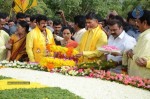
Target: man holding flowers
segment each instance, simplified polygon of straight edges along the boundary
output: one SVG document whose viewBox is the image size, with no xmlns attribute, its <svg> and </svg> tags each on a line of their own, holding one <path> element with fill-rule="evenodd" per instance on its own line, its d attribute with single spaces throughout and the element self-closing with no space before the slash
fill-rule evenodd
<svg viewBox="0 0 150 99">
<path fill-rule="evenodd" d="M 100 58 L 103 54 L 103 53 L 98 51 L 97 49 L 100 47 L 102 47 L 102 46 L 107 44 L 107 37 L 105 32 L 103 31 L 98 23 L 98 19 L 97 15 L 93 12 L 91 12 L 87 14 L 86 17 L 86 26 L 87 30 L 83 35 L 80 41 L 79 40 L 79 44 L 77 48 L 77 50 L 81 53 L 75 56 L 78 57 L 80 57 L 80 62 L 87 62 L 97 60 L 101 59 Z"/>
</svg>

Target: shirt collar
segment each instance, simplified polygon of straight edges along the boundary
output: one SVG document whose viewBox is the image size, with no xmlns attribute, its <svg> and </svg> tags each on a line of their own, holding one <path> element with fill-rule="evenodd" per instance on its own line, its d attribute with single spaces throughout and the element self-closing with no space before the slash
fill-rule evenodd
<svg viewBox="0 0 150 99">
<path fill-rule="evenodd" d="M 150 31 L 150 29 L 148 29 L 146 30 L 140 34 L 140 36 L 144 36 L 145 34 L 150 33 L 150 32 L 147 31 Z"/>
<path fill-rule="evenodd" d="M 125 35 L 125 31 L 123 30 L 122 32 L 117 38 L 123 39 L 124 35 Z"/>
<path fill-rule="evenodd" d="M 75 33 L 78 34 L 79 34 L 83 31 L 85 31 L 85 28 L 81 29 L 80 30 Z"/>
</svg>

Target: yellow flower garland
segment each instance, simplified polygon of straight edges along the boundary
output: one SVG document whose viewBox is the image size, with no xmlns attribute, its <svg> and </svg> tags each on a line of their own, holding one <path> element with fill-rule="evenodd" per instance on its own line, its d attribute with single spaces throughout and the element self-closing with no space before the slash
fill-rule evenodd
<svg viewBox="0 0 150 99">
<path fill-rule="evenodd" d="M 73 48 L 68 48 L 60 46 L 49 44 L 46 46 L 48 51 L 52 53 L 53 53 L 52 57 L 44 57 L 40 60 L 39 64 L 43 67 L 45 67 L 49 70 L 55 68 L 63 66 L 75 66 L 76 63 L 78 59 L 73 57 L 79 53 L 79 52 Z"/>
<path fill-rule="evenodd" d="M 75 62 L 72 60 L 66 60 L 57 58 L 49 57 L 43 57 L 40 61 L 40 65 L 43 67 L 48 67 L 48 63 L 49 64 L 53 65 L 53 68 L 64 66 L 75 66 Z"/>
<path fill-rule="evenodd" d="M 50 52 L 58 52 L 62 54 L 67 54 L 68 51 L 72 51 L 71 54 L 73 56 L 77 55 L 78 54 L 80 53 L 76 50 L 72 48 L 70 48 L 59 46 L 49 44 L 48 43 L 47 48 Z"/>
</svg>

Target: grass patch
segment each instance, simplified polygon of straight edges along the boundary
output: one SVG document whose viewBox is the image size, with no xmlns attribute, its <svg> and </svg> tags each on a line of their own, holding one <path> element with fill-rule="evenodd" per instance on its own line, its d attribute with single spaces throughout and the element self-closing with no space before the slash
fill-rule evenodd
<svg viewBox="0 0 150 99">
<path fill-rule="evenodd" d="M 10 79 L 12 77 L 8 77 L 2 76 L 0 74 L 0 80 L 5 79 Z"/>
<path fill-rule="evenodd" d="M 49 87 L 45 88 L 41 88 L 25 89 L 17 89 L 5 90 L 1 90 L 0 93 L 1 99 L 82 99 L 81 97 L 77 96 L 76 95 L 72 93 L 67 90 L 62 89 L 57 87 Z"/>
<path fill-rule="evenodd" d="M 37 88 L 27 89 L 23 88 L 25 89 L 22 88 L 18 89 L 14 89 L 0 90 L 0 99 L 82 99 L 82 98 L 72 93 L 67 90 L 56 87 L 47 87 L 45 88 Z M 12 77 L 8 77 L 2 76 L 0 74 L 0 80 L 5 79 L 9 79 Z"/>
</svg>

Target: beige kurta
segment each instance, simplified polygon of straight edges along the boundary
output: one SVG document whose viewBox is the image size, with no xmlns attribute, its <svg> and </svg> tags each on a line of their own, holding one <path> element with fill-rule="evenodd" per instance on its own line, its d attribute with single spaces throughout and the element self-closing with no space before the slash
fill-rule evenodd
<svg viewBox="0 0 150 99">
<path fill-rule="evenodd" d="M 9 36 L 8 33 L 4 32 L 6 31 L 0 30 L 0 61 L 7 59 L 6 58 L 7 49 L 6 49 L 5 45 L 8 41 L 9 40 Z"/>
<path fill-rule="evenodd" d="M 136 64 L 135 62 L 136 58 L 143 58 L 141 57 L 148 59 L 146 60 L 150 60 L 150 29 L 149 29 L 145 31 L 141 34 L 140 35 L 138 39 L 138 41 L 134 49 L 133 48 L 133 52 L 134 54 L 133 59 L 130 59 L 129 68 L 129 75 L 134 76 L 138 76 L 146 78 L 149 78 L 150 80 L 150 67 L 149 63 L 146 67 L 141 67 Z"/>
</svg>

